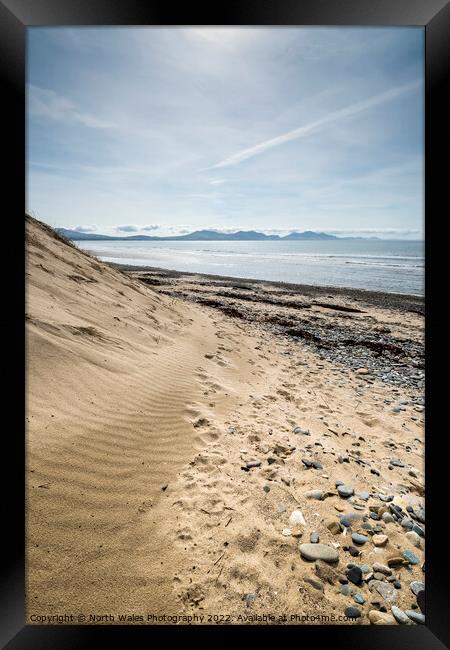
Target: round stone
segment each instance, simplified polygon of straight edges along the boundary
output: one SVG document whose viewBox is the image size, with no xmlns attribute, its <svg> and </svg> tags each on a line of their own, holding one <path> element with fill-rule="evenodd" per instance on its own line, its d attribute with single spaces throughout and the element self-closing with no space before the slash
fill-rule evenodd
<svg viewBox="0 0 450 650">
<path fill-rule="evenodd" d="M 410 583 L 411 592 L 412 591 L 417 597 L 417 594 L 421 591 L 425 589 L 425 584 L 419 581 L 414 581 Z"/>
<path fill-rule="evenodd" d="M 396 622 L 394 617 L 390 614 L 382 612 L 377 610 L 371 610 L 368 615 L 370 623 L 374 625 L 392 625 Z"/>
<path fill-rule="evenodd" d="M 358 593 L 353 596 L 353 597 L 356 603 L 361 604 L 361 605 L 365 603 L 365 598 L 362 596 L 363 595 Z"/>
<path fill-rule="evenodd" d="M 409 563 L 414 565 L 419 563 L 419 558 L 411 551 L 407 550 L 402 553 L 402 554 L 405 559 Z"/>
<path fill-rule="evenodd" d="M 351 486 L 343 485 L 337 485 L 337 490 L 340 496 L 344 498 L 348 498 L 354 494 L 354 490 Z"/>
<path fill-rule="evenodd" d="M 289 518 L 289 524 L 292 526 L 298 526 L 300 525 L 305 526 L 306 522 L 302 513 L 300 510 L 294 510 L 291 514 Z"/>
<path fill-rule="evenodd" d="M 411 620 L 419 624 L 425 624 L 425 616 L 421 613 L 417 612 L 413 610 L 406 610 L 405 613 Z"/>
<path fill-rule="evenodd" d="M 419 535 L 415 531 L 411 530 L 406 533 L 405 536 L 411 544 L 417 548 L 421 548 L 421 539 Z"/>
<path fill-rule="evenodd" d="M 410 619 L 401 609 L 396 606 L 392 606 L 391 611 L 394 617 L 400 625 L 401 624 L 406 625 L 411 624 L 411 620 Z"/>
<path fill-rule="evenodd" d="M 329 563 L 337 562 L 339 559 L 339 555 L 336 549 L 328 545 L 317 543 L 303 543 L 305 544 L 300 544 L 299 549 L 301 556 L 305 559 L 313 561 L 318 560 L 322 560 Z"/>
<path fill-rule="evenodd" d="M 323 500 L 324 495 L 323 491 L 319 490 L 312 490 L 305 492 L 304 496 L 308 499 Z"/>
<path fill-rule="evenodd" d="M 357 586 L 361 584 L 362 580 L 362 572 L 361 570 L 358 566 L 354 565 L 349 569 L 347 570 L 346 575 L 349 581 L 350 581 Z"/>
<path fill-rule="evenodd" d="M 382 514 L 382 517 L 381 517 L 384 523 L 394 523 L 394 519 L 390 513 L 386 512 Z"/>
<path fill-rule="evenodd" d="M 356 607 L 350 606 L 345 609 L 344 613 L 347 618 L 359 618 L 361 615 L 361 611 Z"/>
<path fill-rule="evenodd" d="M 390 575 L 392 574 L 392 570 L 387 566 L 383 564 L 379 563 L 375 563 L 371 566 L 374 572 L 378 572 L 389 576 Z"/>
<path fill-rule="evenodd" d="M 366 543 L 369 539 L 367 536 L 357 533 L 352 533 L 352 541 L 357 544 L 362 545 Z"/>
<path fill-rule="evenodd" d="M 310 536 L 310 543 L 315 544 L 317 544 L 319 541 L 319 534 L 316 532 L 312 532 Z"/>
<path fill-rule="evenodd" d="M 372 540 L 373 544 L 378 547 L 384 546 L 387 542 L 389 538 L 385 535 L 381 534 L 375 534 L 377 535 L 373 535 Z"/>
</svg>

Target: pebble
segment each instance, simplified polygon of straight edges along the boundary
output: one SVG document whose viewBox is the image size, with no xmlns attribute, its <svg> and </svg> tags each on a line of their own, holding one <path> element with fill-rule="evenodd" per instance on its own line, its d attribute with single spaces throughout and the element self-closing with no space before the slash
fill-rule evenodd
<svg viewBox="0 0 450 650">
<path fill-rule="evenodd" d="M 304 496 L 308 499 L 310 499 L 323 500 L 324 494 L 324 492 L 320 490 L 311 490 L 306 492 L 305 491 Z"/>
<path fill-rule="evenodd" d="M 390 513 L 386 512 L 384 513 L 383 513 L 381 517 L 384 523 L 394 523 L 394 519 Z"/>
<path fill-rule="evenodd" d="M 344 498 L 348 498 L 354 494 L 354 490 L 351 486 L 343 485 L 337 485 L 337 490 L 340 496 Z"/>
<path fill-rule="evenodd" d="M 369 565 L 365 564 L 360 565 L 360 567 L 363 574 L 366 574 L 370 572 L 370 568 Z"/>
<path fill-rule="evenodd" d="M 316 532 L 312 532 L 310 536 L 310 543 L 315 544 L 319 543 L 319 534 Z"/>
<path fill-rule="evenodd" d="M 377 521 L 381 520 L 380 519 L 380 515 L 378 513 L 374 512 L 370 512 L 370 513 L 369 517 L 374 520 Z"/>
<path fill-rule="evenodd" d="M 411 592 L 412 591 L 417 597 L 417 594 L 421 591 L 425 589 L 425 584 L 419 581 L 414 581 L 410 583 Z"/>
<path fill-rule="evenodd" d="M 270 493 L 270 486 L 266 485 L 263 488 L 264 492 L 268 493 L 269 491 Z"/>
<path fill-rule="evenodd" d="M 365 603 L 366 602 L 364 597 L 362 596 L 363 595 L 358 593 L 353 596 L 353 597 L 356 603 L 361 604 L 361 605 Z"/>
<path fill-rule="evenodd" d="M 423 529 L 419 526 L 416 524 L 414 524 L 412 530 L 414 532 L 420 536 L 421 538 L 425 537 L 425 533 Z"/>
<path fill-rule="evenodd" d="M 310 435 L 310 432 L 301 428 L 302 427 L 297 426 L 293 429 L 293 433 L 296 434 Z"/>
<path fill-rule="evenodd" d="M 376 592 L 387 602 L 395 602 L 397 599 L 397 594 L 395 588 L 390 584 L 386 582 L 378 580 L 372 580 L 369 584 L 369 588 L 371 591 L 375 589 Z"/>
<path fill-rule="evenodd" d="M 356 557 L 360 555 L 361 553 L 361 551 L 357 548 L 353 546 L 351 546 L 347 548 L 349 552 L 353 557 Z"/>
<path fill-rule="evenodd" d="M 401 609 L 396 606 L 392 606 L 391 611 L 394 617 L 397 621 L 399 623 L 405 625 L 411 624 L 411 621 L 407 615 Z"/>
<path fill-rule="evenodd" d="M 347 596 L 351 595 L 350 588 L 348 584 L 346 584 L 341 586 L 340 591 L 343 595 Z"/>
<path fill-rule="evenodd" d="M 387 543 L 388 539 L 387 535 L 377 534 L 372 536 L 372 540 L 373 544 L 377 547 L 379 547 L 383 546 Z"/>
<path fill-rule="evenodd" d="M 339 555 L 336 549 L 330 546 L 324 544 L 316 543 L 305 543 L 299 545 L 299 550 L 302 557 L 308 560 L 322 560 L 331 563 L 339 561 Z"/>
<path fill-rule="evenodd" d="M 404 558 L 400 556 L 393 556 L 387 559 L 387 563 L 389 567 L 393 566 L 400 565 L 404 564 Z"/>
<path fill-rule="evenodd" d="M 369 539 L 367 536 L 357 533 L 352 533 L 352 541 L 357 544 L 362 545 L 366 543 Z"/>
<path fill-rule="evenodd" d="M 348 580 L 346 576 L 342 575 L 341 574 L 338 578 L 338 581 L 342 584 L 348 584 Z"/>
<path fill-rule="evenodd" d="M 246 594 L 244 598 L 245 598 L 246 606 L 249 607 L 253 604 L 256 599 L 256 595 L 252 593 L 247 593 L 249 594 Z"/>
<path fill-rule="evenodd" d="M 347 570 L 346 575 L 349 581 L 356 585 L 360 585 L 362 581 L 362 575 L 363 575 L 361 570 L 358 566 L 354 565 L 352 567 Z"/>
<path fill-rule="evenodd" d="M 300 510 L 294 510 L 291 514 L 289 518 L 289 524 L 293 526 L 297 526 L 299 525 L 306 526 L 306 522 L 302 513 Z"/>
<path fill-rule="evenodd" d="M 425 624 L 425 616 L 421 613 L 417 612 L 413 610 L 406 610 L 405 613 L 411 620 L 419 624 Z"/>
<path fill-rule="evenodd" d="M 409 563 L 414 565 L 419 563 L 419 559 L 412 551 L 406 550 L 407 551 L 403 551 L 402 555 Z"/>
<path fill-rule="evenodd" d="M 261 461 L 257 460 L 253 460 L 246 463 L 246 466 L 248 469 L 257 467 L 261 466 Z"/>
<path fill-rule="evenodd" d="M 351 618 L 359 618 L 361 615 L 361 611 L 356 607 L 350 606 L 345 609 L 344 613 L 346 617 Z"/>
<path fill-rule="evenodd" d="M 370 622 L 375 625 L 392 625 L 396 622 L 394 617 L 390 614 L 381 612 L 377 610 L 370 610 L 368 616 Z"/>
<path fill-rule="evenodd" d="M 392 570 L 387 566 L 383 564 L 379 563 L 375 563 L 371 566 L 374 571 L 382 573 L 388 576 L 392 574 Z"/>
<path fill-rule="evenodd" d="M 410 530 L 413 528 L 414 524 L 414 522 L 410 519 L 406 517 L 404 517 L 401 522 L 401 526 Z"/>
<path fill-rule="evenodd" d="M 362 492 L 356 493 L 356 496 L 365 501 L 367 501 L 368 500 L 370 496 L 369 492 L 364 491 Z"/>
<path fill-rule="evenodd" d="M 402 587 L 401 582 L 398 580 L 394 580 L 392 583 L 395 588 L 397 589 L 401 589 Z"/>
</svg>

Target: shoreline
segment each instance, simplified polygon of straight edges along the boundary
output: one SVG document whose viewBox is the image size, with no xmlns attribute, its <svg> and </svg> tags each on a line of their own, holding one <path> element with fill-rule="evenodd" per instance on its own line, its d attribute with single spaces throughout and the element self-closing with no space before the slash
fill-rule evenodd
<svg viewBox="0 0 450 650">
<path fill-rule="evenodd" d="M 271 287 L 292 291 L 300 295 L 310 296 L 315 294 L 324 295 L 332 293 L 377 306 L 410 311 L 424 315 L 425 311 L 425 296 L 420 295 L 399 293 L 377 290 L 327 285 L 316 285 L 300 284 L 280 281 L 249 278 L 192 272 L 148 266 L 124 264 L 102 261 L 107 265 L 120 271 L 129 272 L 157 274 L 162 277 L 177 279 L 185 277 L 197 278 L 220 283 L 234 284 L 267 285 Z"/>
</svg>

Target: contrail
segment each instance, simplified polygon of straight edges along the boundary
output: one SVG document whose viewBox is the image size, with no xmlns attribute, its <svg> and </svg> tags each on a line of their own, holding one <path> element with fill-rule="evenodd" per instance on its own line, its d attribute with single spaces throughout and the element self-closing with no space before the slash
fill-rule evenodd
<svg viewBox="0 0 450 650">
<path fill-rule="evenodd" d="M 268 149 L 292 140 L 301 138 L 308 135 L 324 126 L 338 121 L 344 118 L 358 114 L 375 106 L 392 100 L 418 87 L 422 84 L 422 80 L 416 80 L 392 89 L 338 110 L 322 118 L 249 148 L 240 151 L 215 164 L 210 168 L 219 168 L 226 167 L 238 164 L 244 160 L 260 154 Z"/>
</svg>

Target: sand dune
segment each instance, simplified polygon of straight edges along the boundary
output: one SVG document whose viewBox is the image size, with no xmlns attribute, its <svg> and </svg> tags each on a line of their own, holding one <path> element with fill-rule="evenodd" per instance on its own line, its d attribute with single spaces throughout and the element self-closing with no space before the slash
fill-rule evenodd
<svg viewBox="0 0 450 650">
<path fill-rule="evenodd" d="M 345 549 L 352 532 L 364 532 L 362 516 L 385 531 L 390 541 L 381 548 L 367 542 L 356 561 L 371 566 L 407 549 L 417 554 L 421 563 L 395 568 L 404 585 L 395 598 L 400 607 L 407 610 L 415 599 L 408 584 L 422 579 L 423 541 L 418 549 L 398 523 L 369 520 L 368 513 L 387 507 L 380 495 L 392 495 L 395 504 L 417 508 L 423 504 L 423 416 L 410 389 L 387 384 L 321 358 L 304 344 L 266 330 L 257 322 L 228 317 L 224 312 L 169 296 L 80 252 L 37 221 L 27 218 L 27 616 L 68 613 L 98 616 L 101 623 L 103 615 L 217 615 L 220 622 L 239 622 L 236 617 L 250 614 L 340 616 L 354 601 L 351 593 L 343 594 L 337 578 L 353 558 Z M 312 531 L 327 545 L 339 544 L 339 564 L 330 573 L 299 557 L 298 542 L 308 542 Z M 367 580 L 359 589 L 366 599 L 358 622 L 368 623 L 369 611 L 383 607 L 382 597 L 370 595 Z M 399 319 L 395 311 L 367 308 L 361 317 L 379 326 Z M 341 480 L 370 495 L 351 504 L 337 494 L 335 480 Z M 349 511 L 362 515 L 352 528 L 331 532 L 330 521 Z M 417 337 L 422 318 L 418 314 L 402 316 L 401 336 Z M 300 508 L 306 523 L 297 531 L 288 523 L 291 512 Z M 305 492 L 315 489 L 328 493 L 324 500 L 307 499 Z M 321 469 L 308 469 L 301 459 L 319 461 Z M 409 404 L 394 412 L 391 404 L 403 401 Z"/>
</svg>

